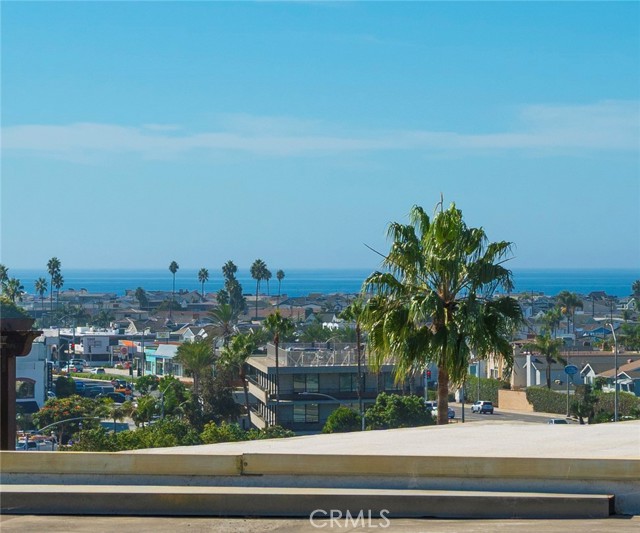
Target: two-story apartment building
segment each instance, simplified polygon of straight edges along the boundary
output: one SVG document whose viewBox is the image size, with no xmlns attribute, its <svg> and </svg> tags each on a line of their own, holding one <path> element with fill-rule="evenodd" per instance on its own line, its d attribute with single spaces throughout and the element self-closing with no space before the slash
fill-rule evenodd
<svg viewBox="0 0 640 533">
<path fill-rule="evenodd" d="M 276 367 L 275 346 L 267 344 L 267 354 L 251 356 L 246 363 L 251 406 L 251 423 L 259 428 L 278 424 L 299 433 L 321 431 L 329 415 L 341 405 L 359 411 L 358 388 L 358 371 L 357 352 L 355 344 L 340 343 L 327 345 L 322 343 L 317 346 L 301 344 L 284 345 L 279 351 L 279 395 L 276 386 Z M 362 354 L 361 374 L 362 378 L 362 394 L 364 409 L 374 403 L 378 393 L 383 392 L 402 394 L 411 391 L 417 394 L 424 393 L 421 375 L 412 383 L 395 384 L 393 377 L 394 365 L 383 365 L 376 374 L 368 368 L 366 354 Z"/>
</svg>

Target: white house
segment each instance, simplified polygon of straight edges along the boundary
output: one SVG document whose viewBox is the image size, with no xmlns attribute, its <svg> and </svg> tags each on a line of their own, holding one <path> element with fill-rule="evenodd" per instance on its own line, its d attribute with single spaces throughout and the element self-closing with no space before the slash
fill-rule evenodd
<svg viewBox="0 0 640 533">
<path fill-rule="evenodd" d="M 33 342 L 30 353 L 26 356 L 16 358 L 16 407 L 26 413 L 33 413 L 38 411 L 44 404 L 46 400 L 47 384 L 48 375 L 51 375 L 48 369 L 48 350 L 45 344 L 43 335 Z"/>
</svg>

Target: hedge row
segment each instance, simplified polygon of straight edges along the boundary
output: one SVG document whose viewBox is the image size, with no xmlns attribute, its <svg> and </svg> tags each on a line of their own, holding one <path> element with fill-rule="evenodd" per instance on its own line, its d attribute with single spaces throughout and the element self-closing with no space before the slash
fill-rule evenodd
<svg viewBox="0 0 640 533">
<path fill-rule="evenodd" d="M 529 387 L 526 392 L 527 399 L 533 406 L 535 412 L 542 412 L 562 414 L 566 414 L 566 403 L 567 399 L 566 394 L 550 390 L 544 387 Z M 594 392 L 594 405 L 595 417 L 600 420 L 605 420 L 613 417 L 614 409 L 614 392 L 608 393 Z M 619 392 L 618 411 L 619 417 L 640 417 L 640 398 L 628 393 Z M 575 396 L 571 394 L 570 401 L 575 400 Z"/>
<path fill-rule="evenodd" d="M 567 398 L 565 394 L 556 392 L 545 387 L 529 387 L 526 391 L 526 396 L 529 403 L 532 404 L 535 412 L 541 412 L 561 414 L 566 414 L 567 402 Z"/>
<path fill-rule="evenodd" d="M 467 402 L 472 403 L 477 400 L 490 401 L 497 407 L 499 406 L 498 391 L 502 389 L 510 390 L 510 384 L 505 381 L 495 379 L 479 378 L 479 388 L 478 385 L 478 378 L 474 376 L 468 376 L 465 382 L 465 397 Z"/>
</svg>

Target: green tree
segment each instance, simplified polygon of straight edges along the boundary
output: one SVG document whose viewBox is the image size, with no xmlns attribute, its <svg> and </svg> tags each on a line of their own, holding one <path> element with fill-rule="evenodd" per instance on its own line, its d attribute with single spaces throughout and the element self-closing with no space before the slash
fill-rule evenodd
<svg viewBox="0 0 640 533">
<path fill-rule="evenodd" d="M 565 290 L 560 292 L 557 296 L 557 301 L 560 306 L 562 312 L 567 318 L 567 335 L 570 331 L 570 323 L 573 323 L 573 330 L 575 333 L 575 309 L 583 309 L 583 302 L 576 294 Z"/>
<path fill-rule="evenodd" d="M 212 421 L 217 423 L 233 421 L 241 414 L 241 406 L 233 399 L 232 373 L 229 370 L 223 367 L 216 368 L 215 376 L 209 373 L 203 377 L 200 397 L 202 412 L 202 419 L 205 423 Z"/>
<path fill-rule="evenodd" d="M 230 344 L 222 349 L 219 364 L 223 367 L 228 369 L 238 376 L 242 383 L 245 402 L 246 415 L 250 417 L 250 407 L 248 389 L 246 377 L 246 361 L 256 349 L 256 342 L 253 334 L 249 333 L 247 334 L 240 334 L 233 338 Z"/>
<path fill-rule="evenodd" d="M 135 295 L 135 297 L 138 301 L 141 308 L 142 309 L 148 308 L 149 304 L 148 298 L 146 294 L 146 292 L 142 287 L 138 287 L 135 291 L 134 297 Z"/>
<path fill-rule="evenodd" d="M 201 293 L 203 300 L 204 298 L 204 285 L 209 279 L 209 274 L 208 269 L 204 268 L 201 268 L 198 273 L 198 279 L 201 284 Z"/>
<path fill-rule="evenodd" d="M 266 265 L 264 261 L 260 259 L 256 259 L 252 265 L 250 269 L 250 273 L 252 278 L 256 280 L 255 308 L 255 318 L 258 319 L 258 299 L 260 287 L 260 283 L 262 279 L 264 279 L 267 269 Z"/>
<path fill-rule="evenodd" d="M 41 301 L 41 307 L 44 311 L 44 294 L 47 292 L 48 288 L 47 280 L 43 277 L 39 277 L 35 282 L 35 289 L 36 293 L 40 295 Z"/>
<path fill-rule="evenodd" d="M 542 318 L 542 330 L 553 334 L 553 337 L 556 338 L 557 330 L 561 321 L 562 317 L 562 312 L 561 308 L 557 307 L 553 307 L 544 314 Z"/>
<path fill-rule="evenodd" d="M 383 265 L 389 272 L 374 272 L 364 281 L 363 290 L 373 292 L 365 311 L 364 326 L 368 332 L 372 367 L 379 368 L 385 361 L 392 360 L 396 362 L 396 380 L 400 381 L 433 361 L 438 367 L 438 424 L 448 424 L 449 383 L 463 383 L 473 349 L 476 358 L 485 358 L 492 354 L 499 356 L 509 365 L 513 362 L 512 349 L 509 340 L 514 327 L 522 321 L 521 309 L 514 298 L 494 295 L 499 286 L 508 292 L 513 288 L 511 272 L 502 265 L 511 250 L 511 242 L 488 243 L 484 229 L 467 227 L 460 212 L 453 203 L 445 212 L 441 204 L 432 221 L 421 207 L 413 206 L 410 215 L 410 224 L 391 223 L 387 234 L 393 240 L 389 254 L 384 257 Z"/>
<path fill-rule="evenodd" d="M 108 310 L 103 309 L 97 313 L 93 318 L 92 316 L 91 323 L 95 326 L 105 328 L 109 326 L 111 322 L 115 319 L 114 315 Z"/>
<path fill-rule="evenodd" d="M 633 297 L 635 300 L 637 305 L 640 306 L 640 279 L 636 280 L 632 283 L 632 293 Z"/>
<path fill-rule="evenodd" d="M 80 429 L 80 422 L 86 428 L 97 427 L 98 423 L 96 416 L 96 412 L 99 408 L 99 403 L 95 400 L 88 398 L 82 398 L 76 395 L 63 398 L 55 398 L 49 399 L 39 411 L 33 415 L 33 422 L 40 430 L 52 424 L 62 422 L 54 428 L 58 435 L 58 441 L 65 444 L 69 437 Z"/>
<path fill-rule="evenodd" d="M 431 413 L 426 409 L 423 398 L 414 395 L 402 396 L 383 393 L 379 394 L 374 405 L 368 408 L 365 414 L 367 429 L 386 429 L 429 425 L 433 423 Z"/>
<path fill-rule="evenodd" d="M 0 287 L 4 288 L 5 283 L 7 282 L 9 278 L 8 273 L 9 268 L 4 265 L 5 264 L 0 264 Z"/>
<path fill-rule="evenodd" d="M 131 411 L 131 416 L 137 427 L 141 424 L 144 428 L 145 423 L 149 423 L 153 418 L 155 416 L 159 414 L 158 405 L 156 399 L 149 395 L 145 395 L 138 398 L 136 407 Z"/>
<path fill-rule="evenodd" d="M 242 288 L 235 275 L 237 271 L 237 266 L 230 260 L 223 265 L 222 270 L 223 276 L 225 280 L 224 293 L 219 290 L 217 303 L 222 304 L 229 303 L 237 314 L 242 313 L 246 308 L 246 302 L 242 292 Z"/>
<path fill-rule="evenodd" d="M 277 271 L 276 276 L 276 277 L 278 281 L 278 302 L 277 306 L 279 309 L 281 294 L 281 285 L 282 281 L 285 277 L 285 272 L 281 269 Z"/>
<path fill-rule="evenodd" d="M 322 430 L 323 433 L 337 433 L 352 432 L 361 429 L 361 419 L 359 414 L 354 410 L 344 406 L 341 406 L 330 414 Z"/>
<path fill-rule="evenodd" d="M 135 388 L 141 395 L 145 395 L 149 394 L 152 390 L 157 390 L 159 386 L 159 378 L 154 375 L 150 374 L 138 378 L 135 383 Z"/>
<path fill-rule="evenodd" d="M 50 276 L 50 285 L 51 289 L 50 296 L 50 301 L 51 311 L 53 311 L 53 289 L 55 285 L 53 280 L 55 275 L 60 274 L 61 268 L 61 261 L 56 257 L 52 257 L 47 263 L 47 270 Z"/>
<path fill-rule="evenodd" d="M 263 324 L 264 329 L 272 335 L 274 346 L 275 344 L 276 391 L 276 425 L 278 422 L 278 414 L 280 394 L 279 379 L 279 346 L 281 338 L 284 338 L 294 330 L 294 326 L 291 320 L 282 316 L 277 310 L 276 312 L 268 316 L 265 320 Z"/>
<path fill-rule="evenodd" d="M 538 335 L 533 343 L 529 343 L 524 346 L 527 349 L 544 357 L 546 362 L 546 374 L 547 388 L 551 389 L 551 364 L 559 362 L 566 365 L 566 360 L 560 356 L 560 349 L 563 343 L 561 339 L 553 339 L 546 333 L 542 335 Z"/>
<path fill-rule="evenodd" d="M 54 384 L 56 396 L 58 398 L 64 398 L 75 395 L 76 391 L 75 382 L 73 378 L 62 375 L 59 375 Z"/>
<path fill-rule="evenodd" d="M 24 287 L 18 278 L 12 277 L 4 284 L 3 289 L 4 294 L 14 303 L 17 301 L 22 301 L 22 296 L 24 293 Z"/>
<path fill-rule="evenodd" d="M 212 369 L 215 358 L 212 343 L 207 341 L 203 340 L 184 344 L 178 347 L 176 356 L 174 360 L 185 368 L 192 376 L 194 381 L 193 386 L 193 391 L 196 396 L 199 392 L 200 380 L 204 372 Z"/>
<path fill-rule="evenodd" d="M 227 346 L 230 338 L 234 332 L 238 317 L 237 312 L 230 304 L 222 304 L 208 312 L 208 316 L 212 322 L 220 331 L 220 335 L 223 339 L 224 346 Z"/>
</svg>

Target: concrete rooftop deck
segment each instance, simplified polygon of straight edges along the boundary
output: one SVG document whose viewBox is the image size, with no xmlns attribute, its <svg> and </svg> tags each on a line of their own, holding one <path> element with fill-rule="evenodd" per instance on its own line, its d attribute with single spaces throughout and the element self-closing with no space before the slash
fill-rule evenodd
<svg viewBox="0 0 640 533">
<path fill-rule="evenodd" d="M 290 438 L 170 448 L 145 449 L 125 453 L 150 454 L 161 454 L 216 455 L 250 453 L 287 454 L 366 455 L 477 457 L 508 457 L 640 459 L 640 421 L 632 421 L 593 425 L 538 425 L 488 420 L 483 422 L 380 431 L 371 431 L 329 435 L 315 435 Z"/>
</svg>

